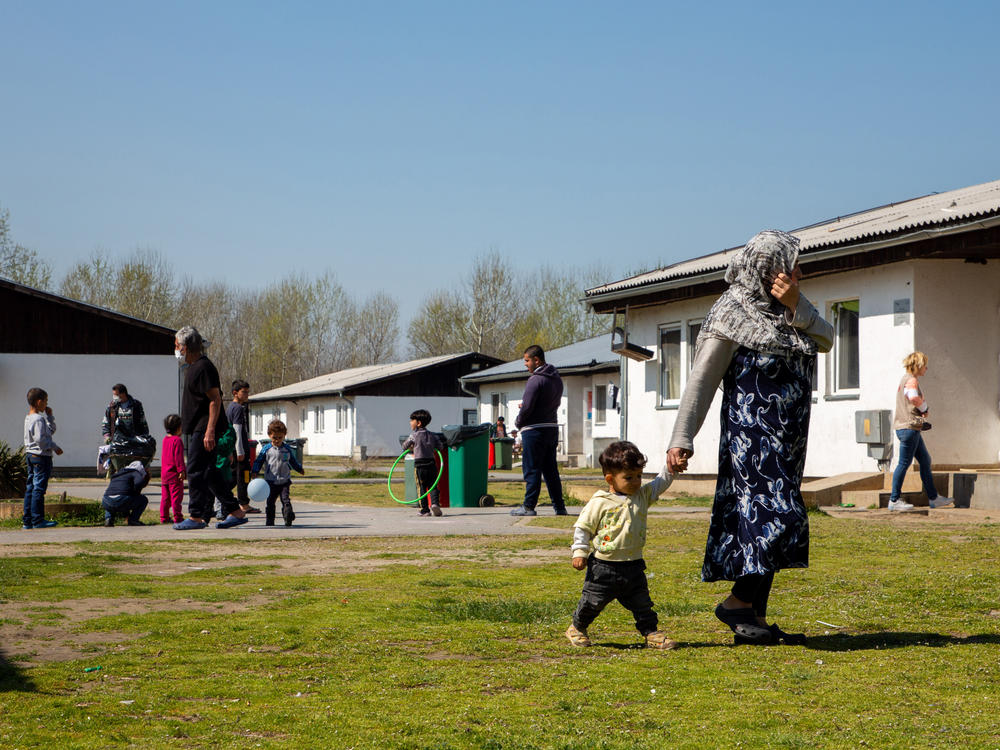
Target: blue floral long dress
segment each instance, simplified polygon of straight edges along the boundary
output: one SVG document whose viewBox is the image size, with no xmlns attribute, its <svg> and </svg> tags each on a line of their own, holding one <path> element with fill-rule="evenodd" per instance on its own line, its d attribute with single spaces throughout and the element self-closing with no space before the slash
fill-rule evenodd
<svg viewBox="0 0 1000 750">
<path fill-rule="evenodd" d="M 703 581 L 732 580 L 744 575 L 774 572 L 787 567 L 808 567 L 808 519 L 800 492 L 806 452 L 815 357 L 766 354 L 739 347 L 724 377 L 718 478 L 702 574 Z"/>
</svg>

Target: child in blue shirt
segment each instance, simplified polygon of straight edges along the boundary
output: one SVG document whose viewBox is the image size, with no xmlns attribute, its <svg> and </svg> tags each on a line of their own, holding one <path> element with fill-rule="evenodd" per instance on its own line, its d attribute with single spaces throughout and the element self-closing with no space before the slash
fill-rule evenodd
<svg viewBox="0 0 1000 750">
<path fill-rule="evenodd" d="M 284 442 L 287 432 L 287 426 L 280 420 L 272 420 L 268 425 L 267 432 L 270 442 L 257 457 L 252 467 L 252 474 L 258 474 L 262 467 L 266 467 L 264 477 L 270 489 L 265 508 L 265 526 L 273 526 L 275 522 L 276 500 L 280 495 L 284 525 L 290 527 L 295 518 L 289 495 L 291 468 L 304 475 L 304 470 L 289 447 Z"/>
</svg>

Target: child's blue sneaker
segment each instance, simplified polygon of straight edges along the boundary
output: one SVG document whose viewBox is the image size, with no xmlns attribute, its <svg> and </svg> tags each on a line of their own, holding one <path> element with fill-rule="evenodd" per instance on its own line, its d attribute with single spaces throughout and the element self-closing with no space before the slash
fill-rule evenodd
<svg viewBox="0 0 1000 750">
<path fill-rule="evenodd" d="M 230 528 L 247 523 L 249 519 L 245 518 L 240 518 L 230 514 L 225 520 L 216 524 L 216 528 Z"/>
<path fill-rule="evenodd" d="M 59 524 L 55 521 L 47 520 L 39 524 L 35 524 L 33 528 L 49 528 L 57 526 Z"/>
<path fill-rule="evenodd" d="M 30 530 L 33 528 L 32 525 L 28 524 L 22 524 L 22 529 L 26 530 Z"/>
<path fill-rule="evenodd" d="M 173 525 L 174 530 L 190 530 L 203 529 L 207 526 L 204 522 L 198 521 L 188 518 L 181 522 Z"/>
</svg>

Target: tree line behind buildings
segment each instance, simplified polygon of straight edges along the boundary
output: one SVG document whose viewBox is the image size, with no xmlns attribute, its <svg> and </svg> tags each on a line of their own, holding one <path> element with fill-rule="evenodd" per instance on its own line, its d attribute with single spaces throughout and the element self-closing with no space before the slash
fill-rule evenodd
<svg viewBox="0 0 1000 750">
<path fill-rule="evenodd" d="M 479 255 L 455 286 L 429 292 L 406 328 L 406 347 L 401 342 L 402 329 L 397 301 L 381 290 L 359 299 L 347 293 L 331 271 L 320 274 L 292 273 L 259 289 L 240 288 L 224 281 L 177 276 L 165 258 L 155 250 L 139 249 L 121 257 L 99 251 L 73 265 L 57 282 L 51 264 L 36 251 L 15 243 L 10 232 L 9 213 L 0 209 L 0 276 L 172 328 L 194 324 L 210 342 L 209 353 L 225 380 L 244 376 L 257 392 L 343 369 L 472 350 L 507 360 L 516 359 L 527 345 L 537 343 L 550 350 L 610 330 L 608 317 L 589 314 L 580 300 L 585 288 L 607 281 L 607 272 L 600 267 L 516 269 L 495 250 Z"/>
</svg>

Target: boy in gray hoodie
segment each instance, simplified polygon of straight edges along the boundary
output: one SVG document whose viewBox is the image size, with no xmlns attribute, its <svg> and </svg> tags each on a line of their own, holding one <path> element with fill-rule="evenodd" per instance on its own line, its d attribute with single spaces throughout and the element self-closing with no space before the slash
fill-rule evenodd
<svg viewBox="0 0 1000 750">
<path fill-rule="evenodd" d="M 58 524 L 54 521 L 46 521 L 44 515 L 44 498 L 53 465 L 53 454 L 60 455 L 64 452 L 52 439 L 56 426 L 52 410 L 48 405 L 48 394 L 43 388 L 31 388 L 27 393 L 29 411 L 24 424 L 24 442 L 27 464 L 27 478 L 23 510 L 23 529 L 54 527 Z"/>
<path fill-rule="evenodd" d="M 410 414 L 411 435 L 402 443 L 403 450 L 412 449 L 414 454 L 414 468 L 419 489 L 421 495 L 419 516 L 442 516 L 439 502 L 439 493 L 435 484 L 438 474 L 438 469 L 435 459 L 435 453 L 444 447 L 438 436 L 425 428 L 431 420 L 431 415 L 427 410 L 419 409 Z M 430 497 L 430 506 L 428 509 L 428 493 Z"/>
</svg>

